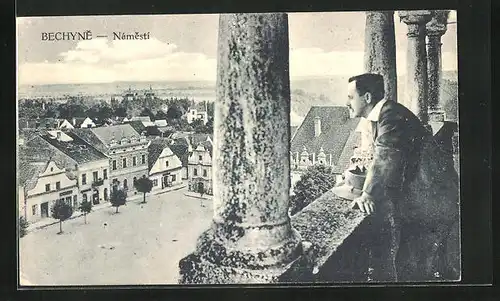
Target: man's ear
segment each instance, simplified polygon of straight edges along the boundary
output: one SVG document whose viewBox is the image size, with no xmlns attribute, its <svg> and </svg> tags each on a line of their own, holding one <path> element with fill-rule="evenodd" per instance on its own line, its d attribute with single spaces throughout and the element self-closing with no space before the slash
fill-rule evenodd
<svg viewBox="0 0 500 301">
<path fill-rule="evenodd" d="M 372 97 L 371 93 L 367 92 L 365 94 L 367 104 L 370 104 L 372 101 Z"/>
</svg>

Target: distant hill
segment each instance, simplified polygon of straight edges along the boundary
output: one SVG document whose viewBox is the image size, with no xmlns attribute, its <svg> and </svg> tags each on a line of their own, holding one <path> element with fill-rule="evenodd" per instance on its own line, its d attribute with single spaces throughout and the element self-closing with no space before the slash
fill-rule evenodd
<svg viewBox="0 0 500 301">
<path fill-rule="evenodd" d="M 346 105 L 347 91 L 347 83 L 348 77 L 336 76 L 330 77 L 321 77 L 291 80 L 291 94 L 292 126 L 300 124 L 303 119 L 309 110 L 311 106 L 342 105 Z M 457 120 L 458 116 L 457 103 L 458 105 L 458 76 L 456 71 L 445 71 L 443 74 L 443 80 L 441 88 L 444 109 L 449 120 Z M 406 83 L 406 79 L 403 75 L 398 78 L 398 99 L 403 99 Z"/>
</svg>

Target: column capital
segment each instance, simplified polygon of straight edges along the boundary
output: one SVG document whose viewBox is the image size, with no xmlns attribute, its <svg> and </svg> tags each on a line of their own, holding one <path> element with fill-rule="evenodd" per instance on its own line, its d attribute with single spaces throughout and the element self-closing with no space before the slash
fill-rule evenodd
<svg viewBox="0 0 500 301">
<path fill-rule="evenodd" d="M 399 11 L 398 14 L 400 18 L 400 20 L 407 24 L 407 25 L 414 24 L 424 24 L 428 22 L 432 19 L 432 12 L 429 10 L 416 10 L 414 11 Z"/>
<path fill-rule="evenodd" d="M 432 14 L 432 18 L 426 25 L 426 29 L 428 37 L 429 36 L 437 36 L 439 37 L 445 34 L 447 30 L 447 22 L 450 11 L 433 11 Z"/>
</svg>

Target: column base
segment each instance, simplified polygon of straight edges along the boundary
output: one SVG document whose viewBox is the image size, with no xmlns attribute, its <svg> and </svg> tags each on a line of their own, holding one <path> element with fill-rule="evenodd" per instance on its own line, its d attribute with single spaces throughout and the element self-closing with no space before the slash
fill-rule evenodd
<svg viewBox="0 0 500 301">
<path fill-rule="evenodd" d="M 296 230 L 292 230 L 293 234 L 290 240 L 280 246 L 263 251 L 251 252 L 245 252 L 234 250 L 229 250 L 219 243 L 213 234 L 212 230 L 208 230 L 200 236 L 196 251 L 184 258 L 179 263 L 180 275 L 179 284 L 232 284 L 269 283 L 282 282 L 291 279 L 295 280 L 300 278 L 299 274 L 303 274 L 309 270 L 309 266 L 310 256 L 306 256 L 311 248 L 307 244 L 300 243 L 300 236 Z M 282 260 L 281 253 L 290 254 L 286 260 Z M 266 264 L 272 262 L 275 257 L 281 260 L 274 264 Z"/>
</svg>

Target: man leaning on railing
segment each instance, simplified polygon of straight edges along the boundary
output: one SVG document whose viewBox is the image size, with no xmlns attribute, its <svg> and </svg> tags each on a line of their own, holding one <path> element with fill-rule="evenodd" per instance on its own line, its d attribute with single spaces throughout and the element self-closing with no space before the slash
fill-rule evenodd
<svg viewBox="0 0 500 301">
<path fill-rule="evenodd" d="M 377 74 L 362 74 L 348 79 L 348 98 L 347 105 L 350 111 L 351 117 L 363 117 L 371 122 L 374 145 L 373 158 L 368 168 L 362 194 L 351 203 L 353 207 L 369 214 L 371 235 L 365 235 L 372 239 L 369 243 L 371 256 L 370 266 L 373 270 L 372 279 L 378 281 L 413 281 L 434 280 L 436 271 L 438 248 L 443 246 L 452 226 L 458 222 L 459 207 L 458 202 L 458 176 L 453 164 L 435 141 L 432 135 L 412 112 L 402 105 L 391 99 L 384 99 L 384 77 Z"/>
</svg>

